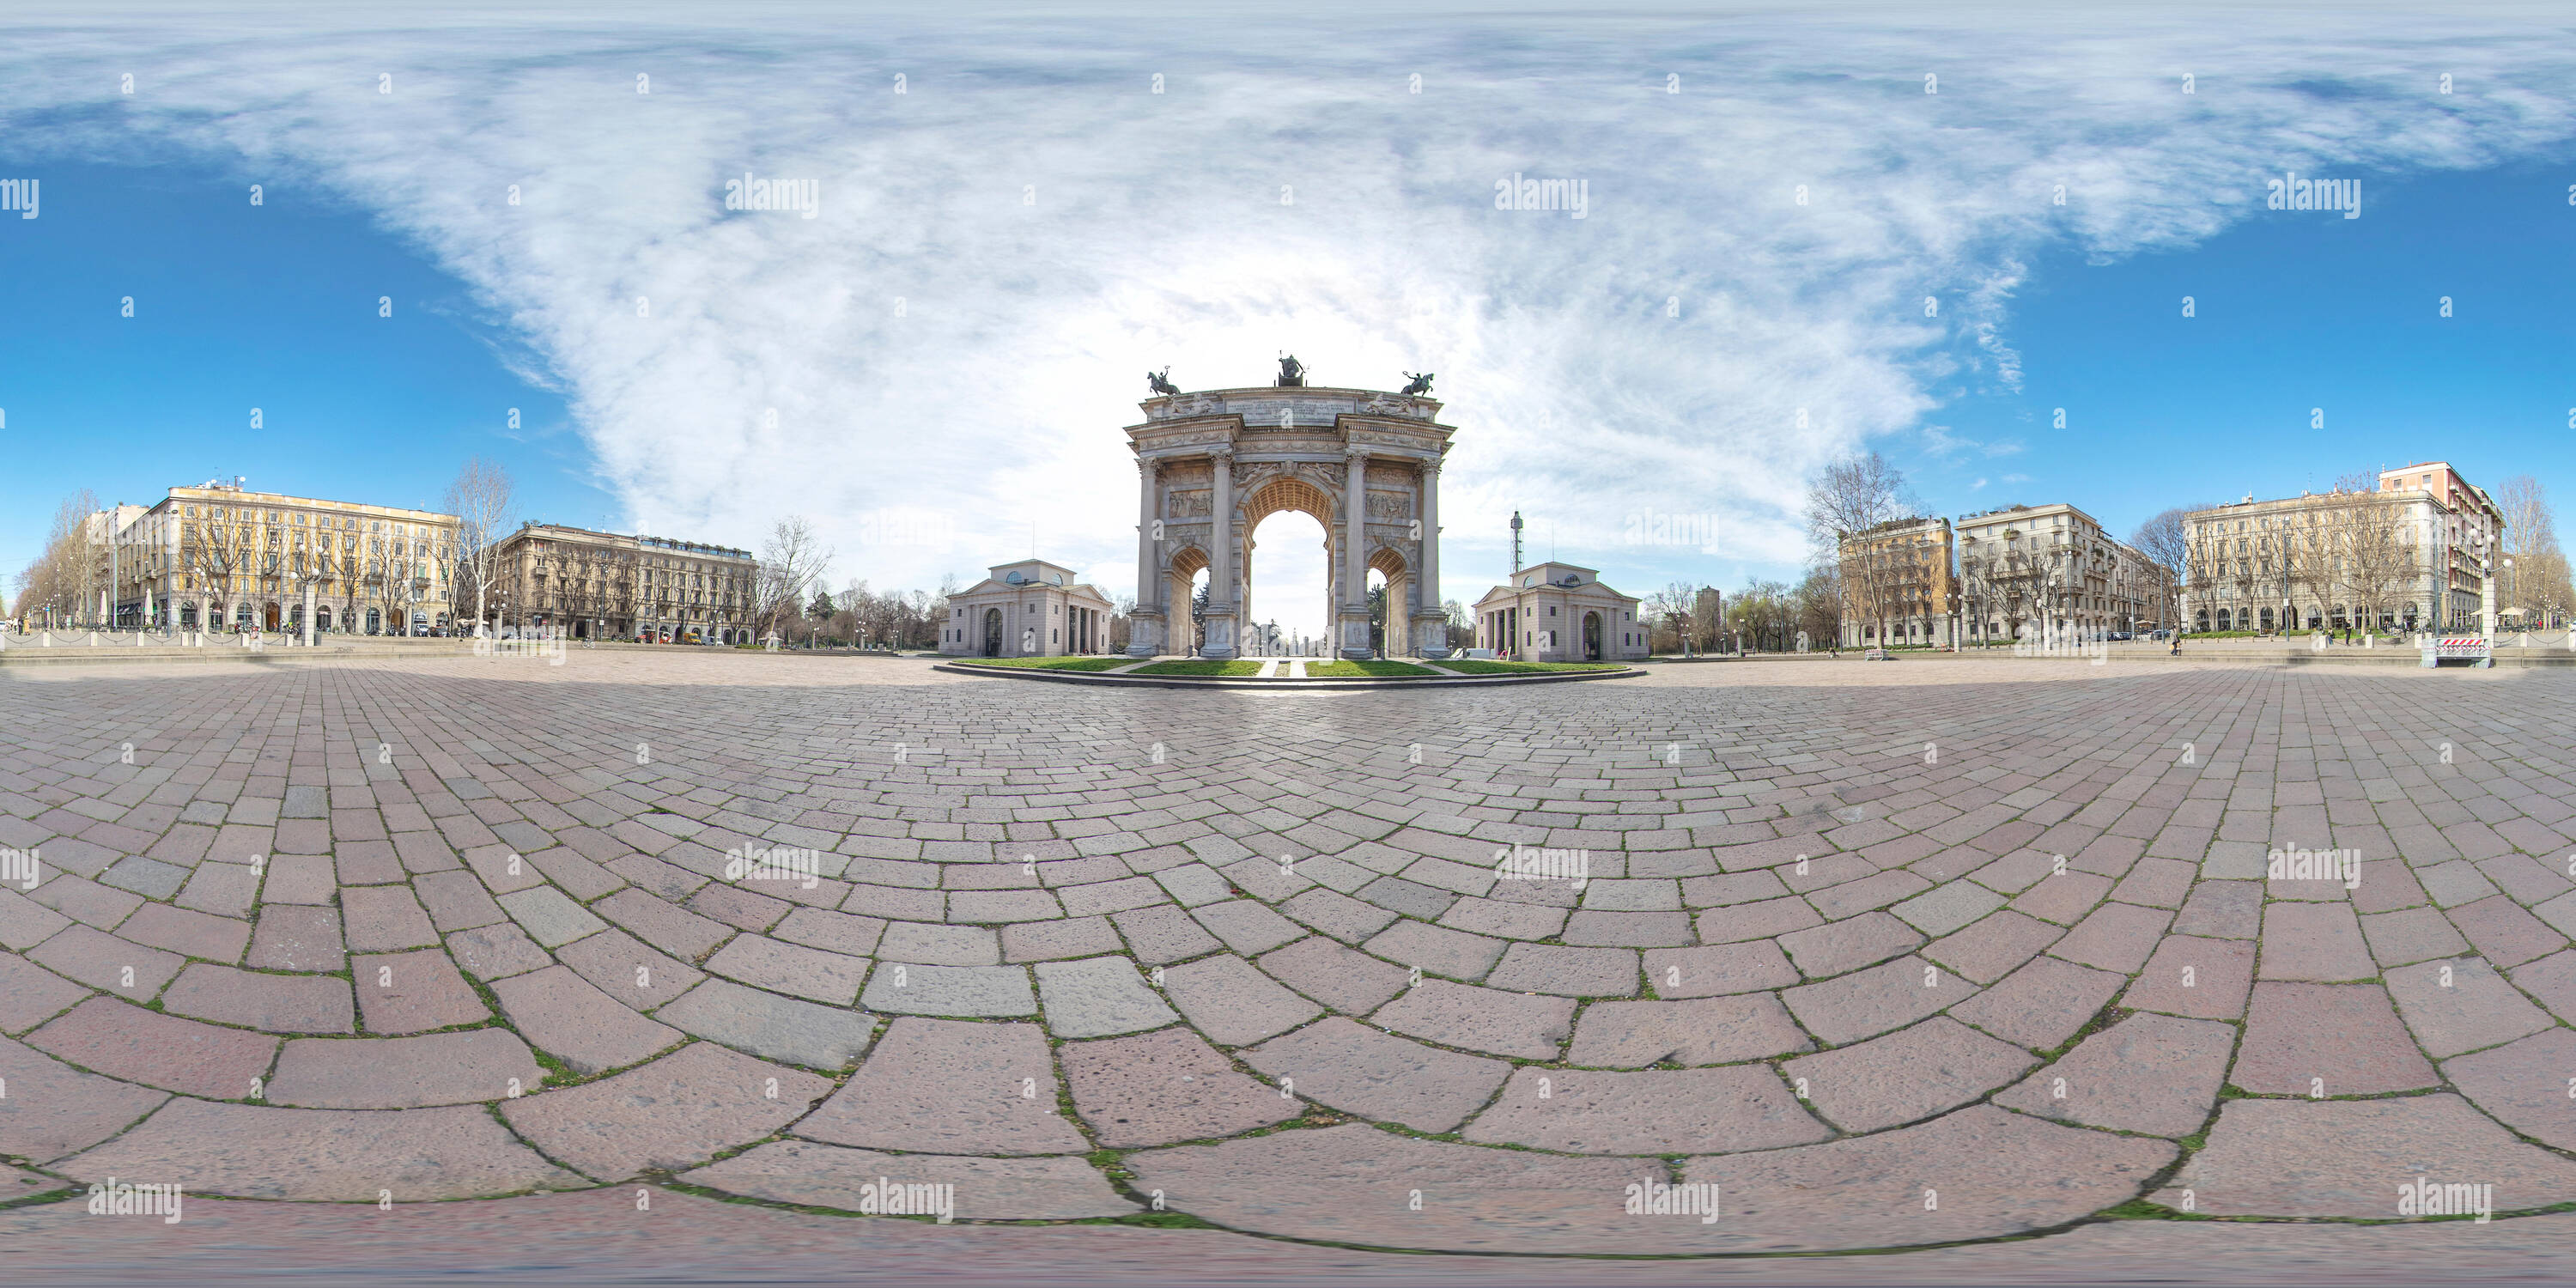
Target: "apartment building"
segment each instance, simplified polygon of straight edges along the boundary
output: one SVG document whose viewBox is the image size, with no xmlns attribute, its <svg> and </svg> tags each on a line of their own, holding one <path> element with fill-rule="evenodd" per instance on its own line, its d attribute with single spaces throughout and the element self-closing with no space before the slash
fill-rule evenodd
<svg viewBox="0 0 2576 1288">
<path fill-rule="evenodd" d="M 424 634 L 452 626 L 457 517 L 430 511 L 253 491 L 239 478 L 170 488 L 164 500 L 148 508 L 122 505 L 91 515 L 89 537 L 105 563 L 100 585 L 114 584 L 112 618 L 120 627 L 154 626 L 190 630 L 301 631 L 308 614 L 318 632 L 363 634 Z"/>
<path fill-rule="evenodd" d="M 1953 533 L 1949 520 L 1908 516 L 1841 537 L 1838 563 L 1843 601 L 1841 646 L 1848 648 L 1924 646 L 1947 647 L 1954 643 L 1954 613 L 1958 606 L 1958 584 L 1953 573 Z"/>
<path fill-rule="evenodd" d="M 2480 630 L 2481 597 L 2502 537 L 2502 514 L 2491 499 L 2445 463 L 2431 462 L 2381 472 L 2374 491 L 2334 490 L 2266 501 L 2253 499 L 2191 513 L 2185 519 L 2189 556 L 2184 612 L 2191 629 L 2207 631 L 2305 629 Z"/>
<path fill-rule="evenodd" d="M 494 553 L 494 583 L 482 612 L 496 628 L 553 630 L 573 639 L 632 639 L 659 643 L 730 644 L 754 642 L 758 564 L 750 552 L 728 547 L 530 521 L 498 543 Z"/>
<path fill-rule="evenodd" d="M 2110 537 L 2094 517 L 2069 503 L 2015 505 L 1964 517 L 1957 524 L 1962 634 L 1972 642 L 2008 642 L 2049 629 L 2084 639 L 2151 630 L 2166 625 L 2171 579 L 2161 567 L 2137 549 Z"/>
</svg>

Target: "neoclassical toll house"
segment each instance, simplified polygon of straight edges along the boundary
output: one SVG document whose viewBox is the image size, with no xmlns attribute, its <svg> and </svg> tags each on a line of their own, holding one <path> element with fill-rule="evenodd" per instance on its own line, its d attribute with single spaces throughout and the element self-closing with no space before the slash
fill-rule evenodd
<svg viewBox="0 0 2576 1288">
<path fill-rule="evenodd" d="M 1366 573 L 1374 568 L 1388 580 L 1386 653 L 1448 646 L 1438 598 L 1438 479 L 1453 428 L 1436 423 L 1437 400 L 1379 391 L 1282 385 L 1167 394 L 1142 402 L 1147 421 L 1127 428 L 1140 470 L 1138 599 L 1128 653 L 1142 657 L 1187 646 L 1192 577 L 1203 568 L 1210 574 L 1202 656 L 1221 659 L 1237 656 L 1237 623 L 1249 620 L 1249 536 L 1262 519 L 1283 509 L 1314 516 L 1326 533 L 1329 575 L 1327 615 L 1344 658 L 1372 656 Z"/>
<path fill-rule="evenodd" d="M 946 655 L 1007 658 L 1064 656 L 1109 652 L 1109 625 L 1114 609 L 1107 597 L 1091 585 L 1077 581 L 1072 569 L 1033 558 L 990 567 L 988 579 L 946 598 L 951 617 L 944 625 L 939 651 Z"/>
</svg>

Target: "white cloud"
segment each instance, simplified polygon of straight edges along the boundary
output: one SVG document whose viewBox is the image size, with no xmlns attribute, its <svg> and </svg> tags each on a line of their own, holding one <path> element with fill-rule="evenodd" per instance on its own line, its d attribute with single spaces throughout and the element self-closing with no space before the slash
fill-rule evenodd
<svg viewBox="0 0 2576 1288">
<path fill-rule="evenodd" d="M 1623 517 L 1645 509 L 1724 516 L 1734 560 L 1777 570 L 1799 558 L 1799 481 L 1827 456 L 1911 427 L 1955 392 L 2020 388 L 2009 306 L 2036 254 L 2070 247 L 2095 259 L 2184 246 L 2261 211 L 2261 177 L 2289 168 L 2379 172 L 2490 165 L 2568 138 L 2576 55 L 2498 18 L 2208 11 L 2197 32 L 2159 9 L 1939 21 L 1913 9 L 1809 21 L 1729 9 L 1702 21 L 1349 7 L 1260 20 L 1241 12 L 923 17 L 837 8 L 732 9 L 714 26 L 694 7 L 642 4 L 617 9 L 471 9 L 320 19 L 262 6 L 117 18 L 83 6 L 49 26 L 23 7 L 0 62 L 16 149 L 143 158 L 175 144 L 344 194 L 457 274 L 568 395 L 601 477 L 653 531 L 753 546 L 775 514 L 806 511 L 840 549 L 843 576 L 924 587 L 1038 545 L 1114 591 L 1132 583 L 1133 470 L 1123 434 L 1151 366 L 1188 388 L 1264 382 L 1275 350 L 1294 349 L 1323 381 L 1387 386 L 1400 368 L 1436 371 L 1457 435 L 1443 499 L 1449 596 L 1470 600 L 1499 574 L 1510 511 L 1553 526 L 1560 552 L 1635 590 L 1715 568 L 1697 547 L 1618 549 Z M 1494 179 L 1515 172 L 1588 180 L 1587 218 L 1493 210 Z M 723 211 L 722 182 L 745 173 L 816 181 L 819 217 Z M 925 505 L 955 516 L 952 547 L 861 542 L 863 515 Z M 2431 46 L 2464 91 L 2438 99 L 2414 68 Z M 131 99 L 101 89 L 134 70 Z"/>
</svg>

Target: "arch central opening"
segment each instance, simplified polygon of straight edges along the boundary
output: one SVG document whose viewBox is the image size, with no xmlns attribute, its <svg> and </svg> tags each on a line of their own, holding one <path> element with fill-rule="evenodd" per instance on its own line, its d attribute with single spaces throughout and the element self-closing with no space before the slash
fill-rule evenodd
<svg viewBox="0 0 2576 1288">
<path fill-rule="evenodd" d="M 1328 653 L 1335 610 L 1332 599 L 1330 519 L 1334 512 L 1331 499 L 1319 488 L 1299 478 L 1274 481 L 1250 498 L 1244 508 L 1244 540 L 1247 547 L 1243 588 L 1242 649 L 1245 656 L 1277 655 L 1322 656 Z"/>
</svg>

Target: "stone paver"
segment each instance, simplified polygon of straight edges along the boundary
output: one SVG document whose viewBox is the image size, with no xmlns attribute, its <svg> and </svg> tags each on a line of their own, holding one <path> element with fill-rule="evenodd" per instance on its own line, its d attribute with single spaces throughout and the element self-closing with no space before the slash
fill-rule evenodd
<svg viewBox="0 0 2576 1288">
<path fill-rule="evenodd" d="M 1847 1132 L 1871 1132 L 1926 1118 L 1974 1100 L 2013 1080 L 2035 1063 L 2026 1051 L 1982 1034 L 1946 1016 L 1934 1016 L 1913 1026 L 1847 1046 L 1786 1061 L 1782 1072 L 1803 1087 L 1818 1113 Z"/>
<path fill-rule="evenodd" d="M 2510 1211 L 2576 1201 L 2576 1163 L 2519 1141 L 2457 1096 L 2446 1094 L 2357 1101 L 2237 1100 L 2225 1104 L 2206 1144 L 2153 1199 L 2169 1207 L 2180 1207 L 2183 1189 L 2192 1191 L 2196 1211 L 2208 1214 L 2398 1219 L 2400 1185 L 2490 1185 L 2494 1211 Z"/>
<path fill-rule="evenodd" d="M 1773 994 L 1752 994 L 1693 1000 L 1594 1003 L 1581 1014 L 1565 1062 L 1579 1066 L 1635 1068 L 1667 1061 L 1684 1066 L 1724 1064 L 1811 1049 L 1815 1044 Z"/>
<path fill-rule="evenodd" d="M 1333 1016 L 1249 1050 L 1243 1059 L 1290 1094 L 1361 1116 L 1437 1133 L 1454 1129 L 1485 1102 L 1510 1072 L 1507 1063 L 1433 1048 Z"/>
<path fill-rule="evenodd" d="M 1374 1014 L 1373 1020 L 1387 1030 L 1449 1046 L 1527 1059 L 1554 1059 L 1570 1034 L 1577 1003 L 1572 998 L 1516 993 L 1428 977 Z"/>
<path fill-rule="evenodd" d="M 19 1034 L 60 1013 L 90 995 L 89 991 L 12 953 L 0 952 L 0 1032 Z"/>
<path fill-rule="evenodd" d="M 738 935 L 707 960 L 706 970 L 753 986 L 840 1006 L 853 1004 L 869 971 L 869 960 L 751 934 Z M 933 968 L 914 967 L 925 973 Z M 1006 973 L 1020 975 L 1015 968 Z"/>
<path fill-rule="evenodd" d="M 1290 1030 L 1322 1014 L 1324 1010 L 1293 993 L 1236 956 L 1221 954 L 1163 969 L 1164 992 L 1201 1032 L 1222 1046 L 1245 1046 Z"/>
<path fill-rule="evenodd" d="M 1118 1195 L 1099 1172 L 1077 1157 L 990 1158 L 913 1153 L 892 1154 L 789 1139 L 767 1143 L 728 1159 L 681 1174 L 680 1181 L 730 1193 L 800 1205 L 875 1213 L 887 1210 L 879 1185 L 946 1185 L 951 1207 L 947 1219 L 977 1221 L 1035 1220 L 1059 1221 L 1128 1215 L 1140 1210 L 1137 1204 Z"/>
<path fill-rule="evenodd" d="M 2279 1094 L 2349 1096 L 2418 1089 L 2435 1085 L 2436 1075 L 2396 1016 L 2385 991 L 2375 986 L 2263 983 L 2255 987 L 2230 1082 L 2251 1092 Z"/>
<path fill-rule="evenodd" d="M 540 1188 L 568 1188 L 586 1184 L 516 1140 L 480 1106 L 463 1106 L 364 1112 L 217 1104 L 183 1098 L 173 1100 L 118 1139 L 62 1161 L 56 1169 L 81 1182 L 159 1176 L 182 1177 L 194 1193 L 283 1200 L 373 1202 L 385 1193 L 404 1203 Z"/>
<path fill-rule="evenodd" d="M 0 1097 L 0 1153 L 44 1163 L 104 1141 L 144 1116 L 169 1098 L 167 1093 L 108 1076 L 85 1073 L 22 1043 L 0 1038 L 0 1080 L 5 1080 L 8 1095 Z"/>
<path fill-rule="evenodd" d="M 2232 1025 L 2141 1012 L 2088 1037 L 2060 1059 L 1993 1098 L 1995 1104 L 2032 1114 L 2086 1125 L 2173 1138 L 2196 1133 L 2206 1121 L 2223 1082 L 2237 1036 Z"/>
<path fill-rule="evenodd" d="M 1366 1014 L 1406 988 L 1409 975 L 1404 969 L 1320 936 L 1312 936 L 1262 956 L 1257 963 L 1263 972 L 1300 993 L 1344 1014 Z"/>
<path fill-rule="evenodd" d="M 204 963 L 191 963 L 161 998 L 165 1009 L 173 1014 L 273 1032 L 314 1033 L 344 1033 L 354 1031 L 354 1022 L 349 983 L 335 976 L 269 974 Z"/>
<path fill-rule="evenodd" d="M 1831 980 L 1784 990 L 1780 996 L 1807 1029 L 1826 1042 L 1840 1045 L 1897 1028 L 1970 999 L 1976 989 L 1959 975 L 1917 958 L 1908 956 Z"/>
<path fill-rule="evenodd" d="M 267 1087 L 267 1100 L 275 1105 L 339 1109 L 385 1109 L 486 1102 L 510 1098 L 514 1079 L 520 1095 L 538 1091 L 544 1073 L 522 1040 L 506 1029 L 489 1028 L 384 1040 L 299 1038 L 286 1043 L 278 1058 L 276 1074 Z"/>
<path fill-rule="evenodd" d="M 1085 1151 L 1088 1147 L 1078 1131 L 1058 1113 L 1054 1067 L 1040 1026 L 1027 1023 L 979 1023 L 908 1016 L 892 1020 L 859 1070 L 792 1130 L 797 1135 L 836 1144 L 919 1153 L 1055 1154 Z"/>
<path fill-rule="evenodd" d="M 1663 1153 L 1675 1138 L 1694 1141 L 1699 1149 L 1750 1150 L 1811 1143 L 1831 1136 L 1829 1129 L 1808 1115 L 1776 1074 L 1757 1065 L 1726 1068 L 1616 1072 L 1519 1068 L 1495 1101 L 1463 1133 L 1471 1141 L 1510 1143 L 1569 1153 L 1646 1155 Z"/>
<path fill-rule="evenodd" d="M 681 1032 L 629 1010 L 564 966 L 557 966 L 496 981 L 490 985 L 508 1020 L 532 1046 L 558 1058 L 581 1073 L 594 1074 L 636 1063 L 683 1038 Z"/>
<path fill-rule="evenodd" d="M 646 1169 L 675 1171 L 709 1160 L 715 1153 L 766 1137 L 803 1114 L 832 1087 L 826 1079 L 700 1042 L 601 1081 L 502 1102 L 501 1114 L 514 1130 L 549 1156 L 601 1181 L 617 1181 Z"/>
<path fill-rule="evenodd" d="M 2510 1041 L 2552 1027 L 2552 1020 L 2486 963 L 2472 956 L 2422 962 L 2390 970 L 2384 981 L 2400 1015 L 2425 1052 L 2437 1060 Z"/>
<path fill-rule="evenodd" d="M 860 1005 L 879 1013 L 960 1017 L 1003 1017 L 1036 1015 L 1039 1009 L 1025 966 L 960 967 L 884 962 L 871 973 Z"/>
<path fill-rule="evenodd" d="M 2330 981 L 2363 979 L 2378 975 L 2378 964 L 2372 959 L 2351 906 L 2338 903 L 2274 902 L 2265 908 L 2258 978 L 2263 980 Z"/>
<path fill-rule="evenodd" d="M 2563 1150 L 2576 1148 L 2576 1098 L 2566 1094 L 2576 1065 L 2576 1030 L 2552 1028 L 2512 1043 L 2444 1061 L 2440 1069 L 2452 1085 L 2475 1105 L 2519 1133 Z"/>
<path fill-rule="evenodd" d="M 1303 1111 L 1302 1103 L 1235 1070 L 1227 1059 L 1196 1034 L 1178 1028 L 1130 1037 L 1068 1044 L 1058 1050 L 1065 1078 L 1078 1111 L 1103 1145 L 1115 1148 L 1147 1146 L 1234 1135 L 1295 1117 Z"/>
<path fill-rule="evenodd" d="M 358 955 L 351 958 L 352 976 L 367 1031 L 381 1034 L 406 1034 L 485 1022 L 492 1014 L 444 952 L 435 948 L 413 952 L 378 956 Z"/>
<path fill-rule="evenodd" d="M 2474 676 L 2390 668 L 1932 658 L 1895 668 L 1808 658 L 1669 668 L 1611 685 L 1245 697 L 1215 732 L 1163 692 L 1009 683 L 886 657 L 852 665 L 728 650 L 597 649 L 533 678 L 498 659 L 421 655 L 345 665 L 72 668 L 0 689 L 0 847 L 42 847 L 48 879 L 0 894 L 0 1145 L 19 1157 L 204 1173 L 202 1193 L 352 1200 L 466 1197 L 691 1169 L 710 1189 L 853 1211 L 875 1177 L 955 1182 L 961 1220 L 1065 1220 L 1125 1213 L 1156 1187 L 1176 1212 L 1307 1239 L 1469 1251 L 1676 1254 L 1906 1246 L 2058 1227 L 2119 1204 L 2206 1126 L 2197 1213 L 2393 1217 L 2368 1174 L 2400 1157 L 2490 1171 L 2506 1211 L 2559 1202 L 2558 1159 L 2500 1133 L 2487 1116 L 2555 1147 L 2575 1143 L 2576 889 L 2564 874 L 2576 792 L 2549 731 L 2576 722 L 2576 684 L 2552 670 Z M 1728 1215 L 1709 1226 L 1621 1212 L 1628 1183 L 1723 1180 Z M 1494 852 L 1514 843 L 1587 852 L 1588 883 L 1496 880 Z M 2360 883 L 2265 879 L 2267 848 L 2360 849 Z M 728 853 L 769 845 L 818 853 L 816 881 L 723 881 Z M 1346 1115 L 1465 1138 L 1421 1141 L 1363 1124 L 1267 1129 Z M 1088 1156 L 1133 1149 L 1123 1192 Z M 103 713 L 165 712 L 145 737 Z M 542 1157 L 501 1131 L 495 1112 L 544 1140 Z M 1888 751 L 1923 730 L 1939 761 Z"/>
<path fill-rule="evenodd" d="M 727 980 L 706 978 L 685 995 L 656 1011 L 653 1018 L 699 1037 L 748 1051 L 763 1058 L 829 1070 L 844 1068 L 867 1048 L 876 1020 L 865 1013 L 824 1006 L 744 987 Z"/>
<path fill-rule="evenodd" d="M 275 1037 L 165 1015 L 108 998 L 95 997 L 28 1034 L 27 1044 L 65 1061 L 115 1079 L 211 1099 L 245 1099 L 253 1093 L 253 1080 L 267 1075 L 280 1040 Z"/>
<path fill-rule="evenodd" d="M 246 964 L 257 969 L 288 971 L 323 972 L 340 970 L 347 964 L 337 909 L 272 903 L 264 908 L 256 927 Z"/>
<path fill-rule="evenodd" d="M 1121 955 L 1063 962 L 1042 962 L 1033 966 L 1049 1031 L 1058 1038 L 1090 1038 L 1137 1032 L 1175 1023 L 1180 1017 L 1149 988 L 1130 960 Z"/>
</svg>

